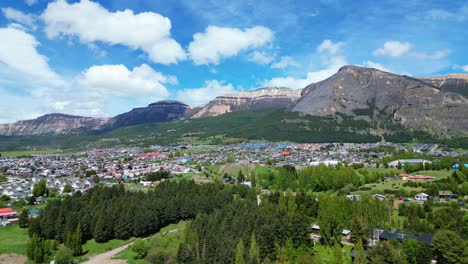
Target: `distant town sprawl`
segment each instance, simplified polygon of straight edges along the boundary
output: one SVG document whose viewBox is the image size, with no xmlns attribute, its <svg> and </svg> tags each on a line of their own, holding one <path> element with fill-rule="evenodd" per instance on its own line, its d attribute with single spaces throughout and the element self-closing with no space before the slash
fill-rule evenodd
<svg viewBox="0 0 468 264">
<path fill-rule="evenodd" d="M 91 188 L 99 181 L 113 184 L 117 181 L 131 181 L 140 180 L 139 183 L 146 186 L 153 185 L 154 181 L 146 181 L 145 175 L 162 170 L 168 171 L 171 175 L 192 174 L 202 176 L 207 167 L 226 164 L 249 165 L 293 165 L 299 168 L 321 164 L 330 165 L 335 165 L 339 163 L 373 168 L 381 166 L 392 167 L 402 166 L 406 164 L 432 163 L 432 161 L 423 159 L 398 159 L 392 160 L 386 164 L 378 164 L 386 157 L 390 157 L 394 151 L 410 151 L 416 155 L 425 155 L 437 160 L 441 157 L 458 157 L 468 155 L 467 153 L 444 151 L 437 151 L 438 146 L 431 144 L 404 145 L 371 143 L 367 144 L 341 143 L 312 144 L 264 143 L 244 143 L 240 144 L 217 146 L 172 146 L 168 147 L 154 146 L 147 148 L 124 148 L 94 149 L 76 153 L 37 155 L 11 158 L 7 157 L 0 158 L 0 175 L 6 179 L 0 185 L 0 195 L 8 195 L 14 200 L 20 200 L 32 195 L 34 185 L 42 178 L 46 179 L 48 189 L 55 189 L 61 193 L 83 192 Z M 434 179 L 430 176 L 401 174 L 401 179 Z"/>
</svg>

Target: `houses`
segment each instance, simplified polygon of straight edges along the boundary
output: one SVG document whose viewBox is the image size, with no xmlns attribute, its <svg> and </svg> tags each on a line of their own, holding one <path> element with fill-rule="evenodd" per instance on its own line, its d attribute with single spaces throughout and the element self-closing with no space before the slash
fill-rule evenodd
<svg viewBox="0 0 468 264">
<path fill-rule="evenodd" d="M 375 194 L 371 196 L 374 197 L 380 200 L 385 200 L 388 198 L 384 195 L 380 194 Z"/>
<path fill-rule="evenodd" d="M 391 167 L 396 167 L 399 165 L 397 164 L 403 165 L 407 163 L 410 164 L 430 164 L 433 162 L 427 160 L 421 159 L 399 159 L 392 161 L 387 164 Z"/>
<path fill-rule="evenodd" d="M 12 209 L 10 208 L 0 208 L 0 220 L 2 220 L 4 222 L 12 223 L 16 223 L 18 220 L 18 213 Z"/>
<path fill-rule="evenodd" d="M 429 199 L 430 199 L 431 196 L 427 194 L 423 193 L 420 193 L 415 195 L 415 200 L 420 201 L 425 201 Z"/>
<path fill-rule="evenodd" d="M 379 238 L 380 241 L 387 241 L 396 240 L 401 242 L 405 239 L 412 239 L 417 241 L 422 244 L 431 244 L 433 239 L 433 234 L 428 233 L 424 233 L 419 235 L 415 235 L 403 233 L 401 233 L 394 231 L 392 231 L 388 232 L 384 231 L 380 233 Z"/>
</svg>

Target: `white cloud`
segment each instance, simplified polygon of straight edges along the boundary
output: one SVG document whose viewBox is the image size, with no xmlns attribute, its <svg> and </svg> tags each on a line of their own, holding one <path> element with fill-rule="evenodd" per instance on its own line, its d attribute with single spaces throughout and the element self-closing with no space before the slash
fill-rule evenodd
<svg viewBox="0 0 468 264">
<path fill-rule="evenodd" d="M 150 59 L 155 62 L 163 64 L 170 64 L 175 63 L 186 58 L 186 54 L 178 42 L 171 38 L 171 22 L 168 18 L 152 12 L 144 12 L 136 14 L 131 10 L 127 9 L 123 11 L 110 12 L 97 3 L 92 2 L 88 0 L 82 0 L 78 3 L 70 4 L 63 0 L 58 0 L 49 4 L 41 16 L 42 19 L 45 23 L 45 30 L 49 38 L 55 38 L 61 36 L 77 36 L 82 43 L 90 43 L 99 41 L 113 45 L 118 44 L 124 45 L 134 49 L 140 49 L 148 53 Z"/>
<path fill-rule="evenodd" d="M 431 59 L 435 60 L 444 58 L 448 56 L 451 52 L 450 50 L 446 49 L 444 50 L 442 50 L 436 51 L 432 53 L 417 52 L 413 52 L 411 55 L 416 58 L 419 59 Z"/>
<path fill-rule="evenodd" d="M 369 61 L 366 61 L 362 64 L 366 67 L 374 68 L 379 70 L 388 72 L 392 72 L 392 71 L 385 67 L 381 64 L 371 61 L 367 60 Z"/>
<path fill-rule="evenodd" d="M 320 53 L 327 52 L 333 55 L 341 51 L 341 49 L 344 44 L 343 42 L 333 42 L 330 40 L 325 40 L 318 46 L 317 51 Z"/>
<path fill-rule="evenodd" d="M 321 43 L 317 49 L 317 52 L 321 57 L 324 68 L 316 71 L 312 71 L 307 73 L 305 78 L 279 77 L 264 81 L 262 85 L 269 87 L 287 87 L 295 89 L 303 88 L 312 83 L 318 82 L 323 80 L 331 76 L 337 72 L 339 68 L 347 64 L 348 64 L 346 59 L 342 54 L 341 56 L 343 44 L 342 42 L 333 42 L 329 40 L 326 40 Z"/>
<path fill-rule="evenodd" d="M 38 53 L 36 48 L 39 44 L 35 37 L 23 31 L 13 28 L 0 28 L 0 53 L 0 62 L 7 66 L 9 68 L 32 77 L 39 77 L 44 80 L 52 82 L 61 80 L 60 78 L 49 66 L 46 57 Z"/>
<path fill-rule="evenodd" d="M 130 70 L 126 66 L 119 64 L 121 65 L 109 65 L 93 66 L 84 71 L 77 79 L 77 83 L 81 86 L 85 87 L 92 94 L 108 96 L 152 96 L 156 98 L 165 98 L 169 96 L 169 93 L 164 84 L 177 84 L 177 79 L 173 76 L 166 76 L 161 73 L 157 72 L 147 65 L 143 64 Z"/>
<path fill-rule="evenodd" d="M 184 102 L 187 102 L 193 105 L 198 105 L 206 103 L 213 99 L 217 96 L 239 92 L 234 88 L 232 84 L 226 84 L 222 81 L 214 80 L 205 81 L 205 86 L 200 88 L 195 88 L 185 89 L 178 91 L 177 95 L 177 99 Z"/>
<path fill-rule="evenodd" d="M 31 6 L 37 3 L 39 1 L 37 0 L 25 0 L 25 3 L 29 6 Z"/>
<path fill-rule="evenodd" d="M 250 56 L 249 61 L 255 62 L 255 63 L 263 65 L 268 64 L 273 61 L 274 57 L 264 52 L 254 51 Z"/>
<path fill-rule="evenodd" d="M 296 67 L 300 65 L 291 57 L 289 56 L 282 56 L 280 60 L 274 63 L 273 63 L 271 67 L 277 69 L 283 69 L 289 67 Z"/>
<path fill-rule="evenodd" d="M 273 32 L 268 28 L 262 26 L 258 26 L 247 28 L 243 30 L 236 28 L 210 26 L 202 33 L 197 33 L 193 35 L 193 40 L 189 45 L 188 50 L 191 58 L 195 64 L 219 64 L 221 59 L 231 57 L 236 55 L 241 51 L 259 47 L 265 45 L 273 40 Z"/>
<path fill-rule="evenodd" d="M 468 17 L 468 5 L 463 5 L 458 9 L 454 11 L 449 11 L 442 9 L 432 9 L 426 12 L 428 18 L 435 20 L 441 20 L 454 19 L 458 21 L 458 22 L 462 22 L 466 20 Z"/>
<path fill-rule="evenodd" d="M 5 17 L 9 20 L 11 20 L 30 27 L 30 28 L 34 30 L 36 29 L 36 24 L 35 26 L 36 20 L 36 16 L 31 14 L 27 14 L 13 8 L 2 8 L 2 12 Z"/>
<path fill-rule="evenodd" d="M 466 72 L 468 72 L 468 65 L 461 65 L 455 64 L 454 66 L 453 64 L 453 69 L 456 70 L 462 70 Z"/>
<path fill-rule="evenodd" d="M 378 48 L 372 53 L 376 56 L 382 56 L 399 57 L 406 53 L 408 53 L 412 47 L 412 44 L 408 42 L 390 41 L 386 41 L 384 44 L 383 48 Z"/>
</svg>

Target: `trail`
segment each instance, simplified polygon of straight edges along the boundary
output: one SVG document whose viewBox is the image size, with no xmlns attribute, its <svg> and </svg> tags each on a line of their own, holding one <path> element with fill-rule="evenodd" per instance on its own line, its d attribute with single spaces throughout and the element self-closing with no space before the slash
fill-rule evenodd
<svg viewBox="0 0 468 264">
<path fill-rule="evenodd" d="M 92 256 L 90 258 L 88 261 L 84 262 L 86 264 L 122 264 L 127 263 L 126 260 L 122 260 L 112 259 L 112 257 L 124 250 L 134 243 L 135 242 L 132 242 L 125 245 L 116 248 L 107 252 Z"/>
</svg>

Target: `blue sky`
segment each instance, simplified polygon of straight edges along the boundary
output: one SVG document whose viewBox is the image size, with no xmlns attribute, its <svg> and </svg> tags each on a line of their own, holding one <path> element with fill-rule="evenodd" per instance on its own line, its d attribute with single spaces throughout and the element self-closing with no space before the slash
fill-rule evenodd
<svg viewBox="0 0 468 264">
<path fill-rule="evenodd" d="M 177 99 L 192 105 L 203 104 L 218 95 L 268 86 L 284 86 L 297 89 L 330 76 L 345 64 L 361 65 L 413 76 L 436 75 L 454 72 L 468 72 L 468 1 L 396 1 L 347 1 L 343 0 L 299 1 L 286 0 L 268 1 L 187 0 L 182 1 L 138 0 L 77 1 L 15 0 L 0 0 L 0 94 L 3 100 L 0 106 L 0 123 L 32 118 L 48 113 L 57 112 L 89 116 L 110 116 L 163 99 Z"/>
</svg>

